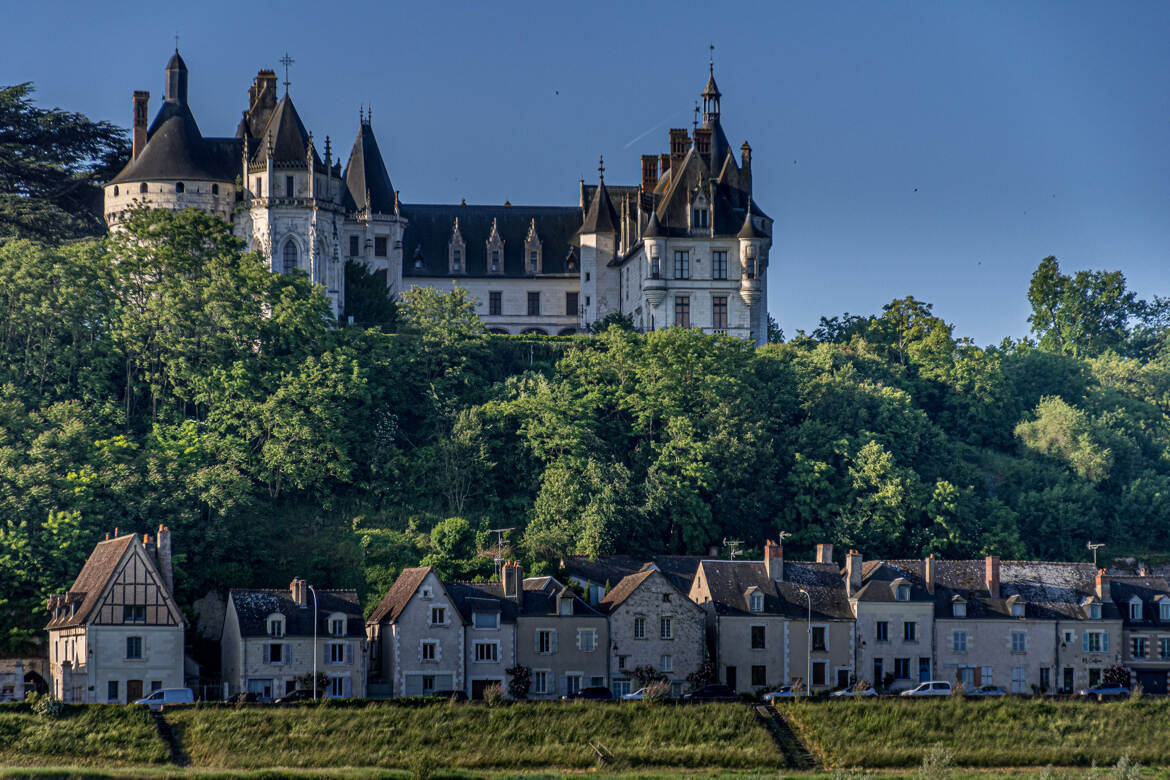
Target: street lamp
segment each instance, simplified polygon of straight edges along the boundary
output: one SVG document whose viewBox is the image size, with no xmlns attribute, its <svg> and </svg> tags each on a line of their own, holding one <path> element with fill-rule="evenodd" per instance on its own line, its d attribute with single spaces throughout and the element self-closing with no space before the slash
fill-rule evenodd
<svg viewBox="0 0 1170 780">
<path fill-rule="evenodd" d="M 806 679 L 805 683 L 806 691 L 806 696 L 811 696 L 811 625 L 811 596 L 805 588 L 799 588 L 799 592 L 805 595 L 808 603 L 807 634 L 807 656 Z"/>
<path fill-rule="evenodd" d="M 317 700 L 318 684 L 317 660 L 318 652 L 318 641 L 317 637 L 318 629 L 318 605 L 316 592 L 312 585 L 307 586 L 313 597 L 314 605 L 313 638 L 313 666 L 312 670 L 313 688 L 313 699 Z"/>
</svg>

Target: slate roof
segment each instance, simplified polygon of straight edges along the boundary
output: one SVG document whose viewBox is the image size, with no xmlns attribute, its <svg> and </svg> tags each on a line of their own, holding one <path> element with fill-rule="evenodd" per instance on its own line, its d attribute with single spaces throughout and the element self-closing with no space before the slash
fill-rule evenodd
<svg viewBox="0 0 1170 780">
<path fill-rule="evenodd" d="M 403 570 L 380 602 L 375 608 L 368 619 L 368 623 L 392 622 L 397 619 L 428 574 L 433 571 L 432 566 L 407 568 Z"/>
<path fill-rule="evenodd" d="M 525 579 L 521 613 L 522 617 L 554 616 L 559 615 L 558 603 L 561 597 L 567 595 L 573 599 L 573 616 L 588 617 L 601 617 L 603 613 L 592 607 L 571 590 L 552 577 L 543 577 Z"/>
<path fill-rule="evenodd" d="M 501 623 L 514 623 L 519 612 L 519 605 L 511 599 L 504 598 L 502 582 L 464 582 L 454 581 L 443 584 L 466 624 L 472 622 L 472 613 L 476 611 L 499 611 Z"/>
<path fill-rule="evenodd" d="M 267 159 L 270 149 L 274 163 L 295 163 L 304 165 L 310 141 L 308 132 L 293 104 L 291 97 L 286 93 L 278 103 L 266 125 L 259 135 L 259 141 L 251 157 L 253 163 L 258 163 Z M 315 166 L 324 166 L 314 147 L 313 156 Z"/>
<path fill-rule="evenodd" d="M 1144 628 L 1154 626 L 1167 626 L 1168 624 L 1160 620 L 1160 602 L 1170 598 L 1170 580 L 1163 576 L 1112 576 L 1111 581 L 1111 598 L 1120 613 L 1126 628 Z M 1129 602 L 1135 596 L 1142 600 L 1142 616 L 1140 620 L 1130 619 Z"/>
<path fill-rule="evenodd" d="M 562 560 L 562 568 L 568 578 L 613 586 L 629 575 L 655 567 L 669 579 L 675 587 L 685 593 L 689 592 L 691 584 L 703 556 L 673 555 L 658 556 L 651 561 L 627 555 L 609 555 L 591 559 L 586 556 L 568 556 Z"/>
<path fill-rule="evenodd" d="M 297 605 L 288 589 L 231 589 L 229 593 L 231 601 L 235 608 L 242 637 L 267 636 L 267 618 L 276 612 L 285 616 L 285 636 L 313 636 L 313 596 L 306 591 L 306 607 Z M 328 637 L 328 617 L 334 613 L 344 613 L 347 618 L 347 637 L 364 637 L 365 633 L 360 604 L 355 590 L 317 590 L 318 637 Z"/>
<path fill-rule="evenodd" d="M 346 166 L 344 177 L 347 186 L 343 203 L 348 211 L 362 211 L 368 208 L 371 213 L 395 214 L 395 193 L 384 161 L 370 123 L 364 119 L 361 124 Z"/>
<path fill-rule="evenodd" d="M 184 104 L 164 101 L 148 132 L 146 144 L 137 157 L 133 159 L 111 180 L 109 184 L 164 180 L 208 180 L 224 182 L 234 181 L 240 170 L 243 140 L 234 138 L 218 138 L 204 139 L 188 106 Z"/>
<path fill-rule="evenodd" d="M 101 595 L 127 551 L 136 541 L 136 534 L 127 534 L 113 539 L 102 541 L 97 544 L 66 594 L 65 605 L 78 604 L 71 615 L 67 610 L 61 619 L 52 618 L 46 627 L 55 629 L 83 625 L 100 600 Z"/>
<path fill-rule="evenodd" d="M 696 577 L 702 576 L 712 599 L 712 604 L 717 615 L 746 616 L 763 614 L 804 620 L 808 617 L 810 599 L 813 619 L 854 619 L 839 567 L 834 563 L 784 562 L 784 580 L 780 582 L 772 581 L 763 561 L 742 561 L 704 560 Z M 764 595 L 764 608 L 762 613 L 752 613 L 749 608 L 748 591 L 754 588 Z M 809 593 L 809 598 L 799 591 L 802 587 Z"/>
<path fill-rule="evenodd" d="M 576 255 L 575 236 L 581 223 L 581 212 L 577 207 L 420 204 L 401 204 L 401 212 L 408 222 L 403 235 L 403 272 L 405 276 L 480 277 L 500 276 L 509 277 L 528 276 L 525 260 L 525 243 L 533 220 L 542 246 L 542 275 L 567 273 L 566 260 L 571 251 Z M 465 274 L 450 274 L 448 250 L 456 218 L 465 246 Z M 503 242 L 503 274 L 489 274 L 487 242 L 494 220 Z M 421 257 L 423 264 L 421 270 L 415 267 L 415 257 Z"/>
<path fill-rule="evenodd" d="M 618 218 L 603 180 L 601 181 L 595 191 L 579 232 L 583 234 L 610 233 L 617 233 Z"/>
</svg>

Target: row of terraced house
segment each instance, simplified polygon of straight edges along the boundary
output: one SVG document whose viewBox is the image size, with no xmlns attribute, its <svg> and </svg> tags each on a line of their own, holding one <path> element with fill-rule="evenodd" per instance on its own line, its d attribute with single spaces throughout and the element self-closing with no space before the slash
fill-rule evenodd
<svg viewBox="0 0 1170 780">
<path fill-rule="evenodd" d="M 1088 563 L 924 559 L 867 561 L 855 550 L 836 560 L 831 545 L 818 545 L 814 561 L 785 560 L 782 546 L 767 541 L 762 560 L 727 560 L 698 556 L 566 558 L 556 576 L 526 577 L 519 562 L 504 562 L 497 582 L 444 581 L 432 567 L 406 568 L 367 617 L 353 590 L 320 590 L 296 577 L 288 588 L 228 590 L 219 633 L 219 671 L 208 695 L 228 696 L 247 691 L 271 699 L 305 686 L 315 662 L 327 695 L 341 697 L 401 697 L 460 691 L 474 698 L 496 683 L 506 690 L 517 666 L 530 675 L 529 698 L 555 698 L 588 687 L 607 687 L 616 695 L 632 692 L 650 672 L 667 680 L 676 696 L 686 690 L 701 669 L 742 693 L 799 683 L 821 691 L 864 681 L 893 692 L 935 678 L 973 686 L 995 684 L 1012 693 L 1066 693 L 1099 682 L 1106 668 L 1121 663 L 1148 693 L 1165 693 L 1170 672 L 1170 582 L 1162 575 L 1139 569 L 1099 569 Z M 185 617 L 173 597 L 170 532 L 161 526 L 157 537 L 126 534 L 99 543 L 69 591 L 49 598 L 49 669 L 53 693 L 70 701 L 131 701 L 155 689 L 188 685 L 194 672 L 184 666 Z"/>
</svg>

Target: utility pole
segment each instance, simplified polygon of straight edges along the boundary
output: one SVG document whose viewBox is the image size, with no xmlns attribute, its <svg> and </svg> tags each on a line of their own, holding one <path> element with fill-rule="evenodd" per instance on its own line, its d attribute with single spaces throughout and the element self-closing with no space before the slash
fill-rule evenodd
<svg viewBox="0 0 1170 780">
<path fill-rule="evenodd" d="M 317 596 L 315 589 L 311 584 L 307 586 L 313 596 L 314 606 L 313 651 L 313 668 L 312 672 L 313 682 L 313 697 L 315 701 L 318 697 L 317 695 L 318 689 L 318 666 L 317 662 L 318 656 L 318 629 L 317 625 L 318 621 L 318 605 Z"/>
<path fill-rule="evenodd" d="M 805 595 L 808 602 L 807 635 L 807 659 L 805 689 L 806 697 L 811 696 L 811 624 L 811 596 L 805 588 L 799 588 L 799 592 Z"/>
</svg>

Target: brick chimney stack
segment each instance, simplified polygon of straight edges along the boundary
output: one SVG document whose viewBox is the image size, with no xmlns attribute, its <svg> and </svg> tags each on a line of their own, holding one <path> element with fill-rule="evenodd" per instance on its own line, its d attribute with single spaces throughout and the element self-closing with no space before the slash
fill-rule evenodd
<svg viewBox="0 0 1170 780">
<path fill-rule="evenodd" d="M 846 573 L 847 594 L 850 596 L 854 595 L 862 586 L 862 556 L 858 551 L 851 549 L 846 558 L 846 563 L 845 567 Z"/>
<path fill-rule="evenodd" d="M 1096 594 L 1103 603 L 1111 600 L 1111 580 L 1105 569 L 1099 569 L 1095 579 L 1096 590 Z"/>
<path fill-rule="evenodd" d="M 508 561 L 503 564 L 502 571 L 502 576 L 504 597 L 514 601 L 519 602 L 522 594 L 523 570 L 521 564 L 517 561 Z"/>
<path fill-rule="evenodd" d="M 160 525 L 157 531 L 157 544 L 156 559 L 159 571 L 163 579 L 168 592 L 173 595 L 174 591 L 171 534 L 168 526 Z"/>
<path fill-rule="evenodd" d="M 146 144 L 148 124 L 148 104 L 150 93 L 146 91 L 134 91 L 132 98 L 132 159 L 137 158 Z"/>
<path fill-rule="evenodd" d="M 306 608 L 308 605 L 308 595 L 307 582 L 303 579 L 298 577 L 294 577 L 289 587 L 291 598 L 298 607 Z"/>
<path fill-rule="evenodd" d="M 659 176 L 660 180 L 665 177 L 670 169 L 671 155 L 669 154 L 659 154 L 659 161 L 660 162 L 659 169 L 660 169 Z"/>
<path fill-rule="evenodd" d="M 689 149 L 690 143 L 689 133 L 685 128 L 681 129 L 669 129 L 670 166 L 672 170 L 678 170 Z"/>
<path fill-rule="evenodd" d="M 833 563 L 833 544 L 818 543 L 816 546 L 816 563 Z"/>
<path fill-rule="evenodd" d="M 783 566 L 783 549 L 781 545 L 768 539 L 765 544 L 764 555 L 764 561 L 766 570 L 772 580 L 778 582 L 783 581 L 784 577 Z"/>
<path fill-rule="evenodd" d="M 933 553 L 924 560 L 924 576 L 927 592 L 934 595 L 936 580 L 936 560 Z"/>
<path fill-rule="evenodd" d="M 996 599 L 1000 598 L 1000 560 L 998 556 L 987 556 L 985 562 L 985 576 L 986 586 L 989 593 L 990 597 Z"/>
<path fill-rule="evenodd" d="M 655 155 L 641 155 L 642 182 L 642 190 L 645 194 L 653 191 L 657 184 L 659 176 L 659 158 Z"/>
</svg>

